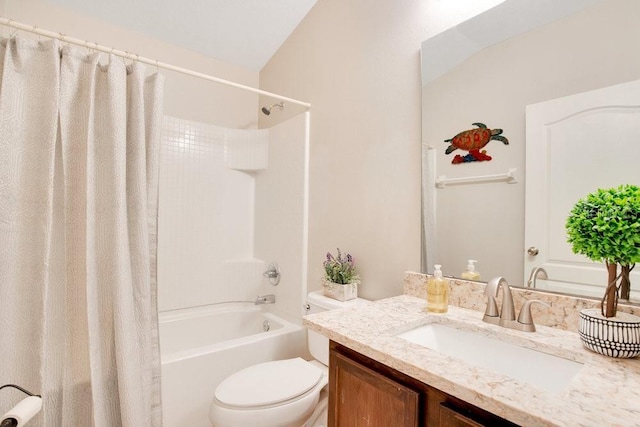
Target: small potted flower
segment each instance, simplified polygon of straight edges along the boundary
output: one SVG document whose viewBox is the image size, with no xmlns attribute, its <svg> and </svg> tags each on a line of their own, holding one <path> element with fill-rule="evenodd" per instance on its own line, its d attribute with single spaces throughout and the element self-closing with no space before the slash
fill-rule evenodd
<svg viewBox="0 0 640 427">
<path fill-rule="evenodd" d="M 640 260 L 640 188 L 633 185 L 622 185 L 616 188 L 598 189 L 576 203 L 567 219 L 566 226 L 569 242 L 574 253 L 584 255 L 593 261 L 605 263 L 607 269 L 608 277 L 600 309 L 585 309 L 580 312 L 580 335 L 586 347 L 599 353 L 615 357 L 635 357 L 640 355 L 640 317 L 617 311 L 618 298 L 629 299 L 630 280 L 629 273 Z"/>
<path fill-rule="evenodd" d="M 337 256 L 333 256 L 329 251 L 326 255 L 326 259 L 323 264 L 325 272 L 325 276 L 322 283 L 324 295 L 337 300 L 344 301 L 357 298 L 358 285 L 360 280 L 357 274 L 353 257 L 348 253 L 344 257 L 339 248 L 337 250 Z"/>
</svg>

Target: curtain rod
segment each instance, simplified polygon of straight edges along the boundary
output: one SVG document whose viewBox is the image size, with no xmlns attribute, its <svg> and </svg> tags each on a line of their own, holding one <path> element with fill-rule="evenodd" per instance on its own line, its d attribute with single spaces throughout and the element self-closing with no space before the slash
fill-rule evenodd
<svg viewBox="0 0 640 427">
<path fill-rule="evenodd" d="M 66 43 L 83 46 L 89 49 L 95 50 L 111 54 L 168 70 L 233 87 L 273 98 L 278 100 L 285 101 L 305 107 L 310 108 L 311 104 L 306 102 L 301 101 L 230 81 L 202 73 L 144 57 L 128 52 L 97 44 L 97 43 L 70 37 L 62 33 L 58 33 L 22 23 L 4 17 L 0 17 L 0 24 L 14 28 L 23 31 L 59 40 Z"/>
</svg>

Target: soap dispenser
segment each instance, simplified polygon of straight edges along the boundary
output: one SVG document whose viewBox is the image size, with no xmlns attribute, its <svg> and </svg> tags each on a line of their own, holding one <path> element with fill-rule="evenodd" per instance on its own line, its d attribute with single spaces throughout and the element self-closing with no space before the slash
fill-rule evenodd
<svg viewBox="0 0 640 427">
<path fill-rule="evenodd" d="M 475 263 L 479 261 L 475 260 L 468 260 L 467 268 L 468 269 L 461 274 L 461 278 L 467 280 L 479 281 L 480 279 L 480 273 L 475 270 Z"/>
<path fill-rule="evenodd" d="M 427 282 L 427 304 L 426 311 L 434 313 L 446 313 L 448 309 L 449 291 L 449 281 L 442 277 L 441 265 L 435 265 L 435 269 L 432 277 L 429 278 Z"/>
</svg>

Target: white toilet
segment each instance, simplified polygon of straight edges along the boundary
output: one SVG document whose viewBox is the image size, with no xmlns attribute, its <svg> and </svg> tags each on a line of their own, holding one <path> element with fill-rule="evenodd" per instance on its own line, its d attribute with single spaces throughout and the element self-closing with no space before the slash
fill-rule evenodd
<svg viewBox="0 0 640 427">
<path fill-rule="evenodd" d="M 300 427 L 311 417 L 316 418 L 314 411 L 318 405 L 320 393 L 328 382 L 328 368 L 329 350 L 328 339 L 312 331 L 308 331 L 308 348 L 315 360 L 307 361 L 301 358 L 274 361 L 257 364 L 237 372 L 227 378 L 216 388 L 214 400 L 211 405 L 209 416 L 214 427 L 232 427 L 245 426 L 268 427 Z M 321 291 L 308 293 L 307 302 L 310 308 L 308 314 L 334 309 L 348 307 L 366 302 L 363 298 L 342 302 L 323 296 Z"/>
</svg>

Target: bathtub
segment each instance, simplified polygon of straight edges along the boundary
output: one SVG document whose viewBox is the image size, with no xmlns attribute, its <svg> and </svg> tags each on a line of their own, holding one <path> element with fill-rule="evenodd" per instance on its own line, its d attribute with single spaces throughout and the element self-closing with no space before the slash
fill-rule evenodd
<svg viewBox="0 0 640 427">
<path fill-rule="evenodd" d="M 234 372 L 257 363 L 299 356 L 306 354 L 306 342 L 304 328 L 265 311 L 261 307 L 243 303 L 228 303 L 160 313 L 159 320 L 162 370 L 163 427 L 191 426 L 196 427 L 210 427 L 208 414 L 215 390 L 219 383 Z"/>
</svg>

